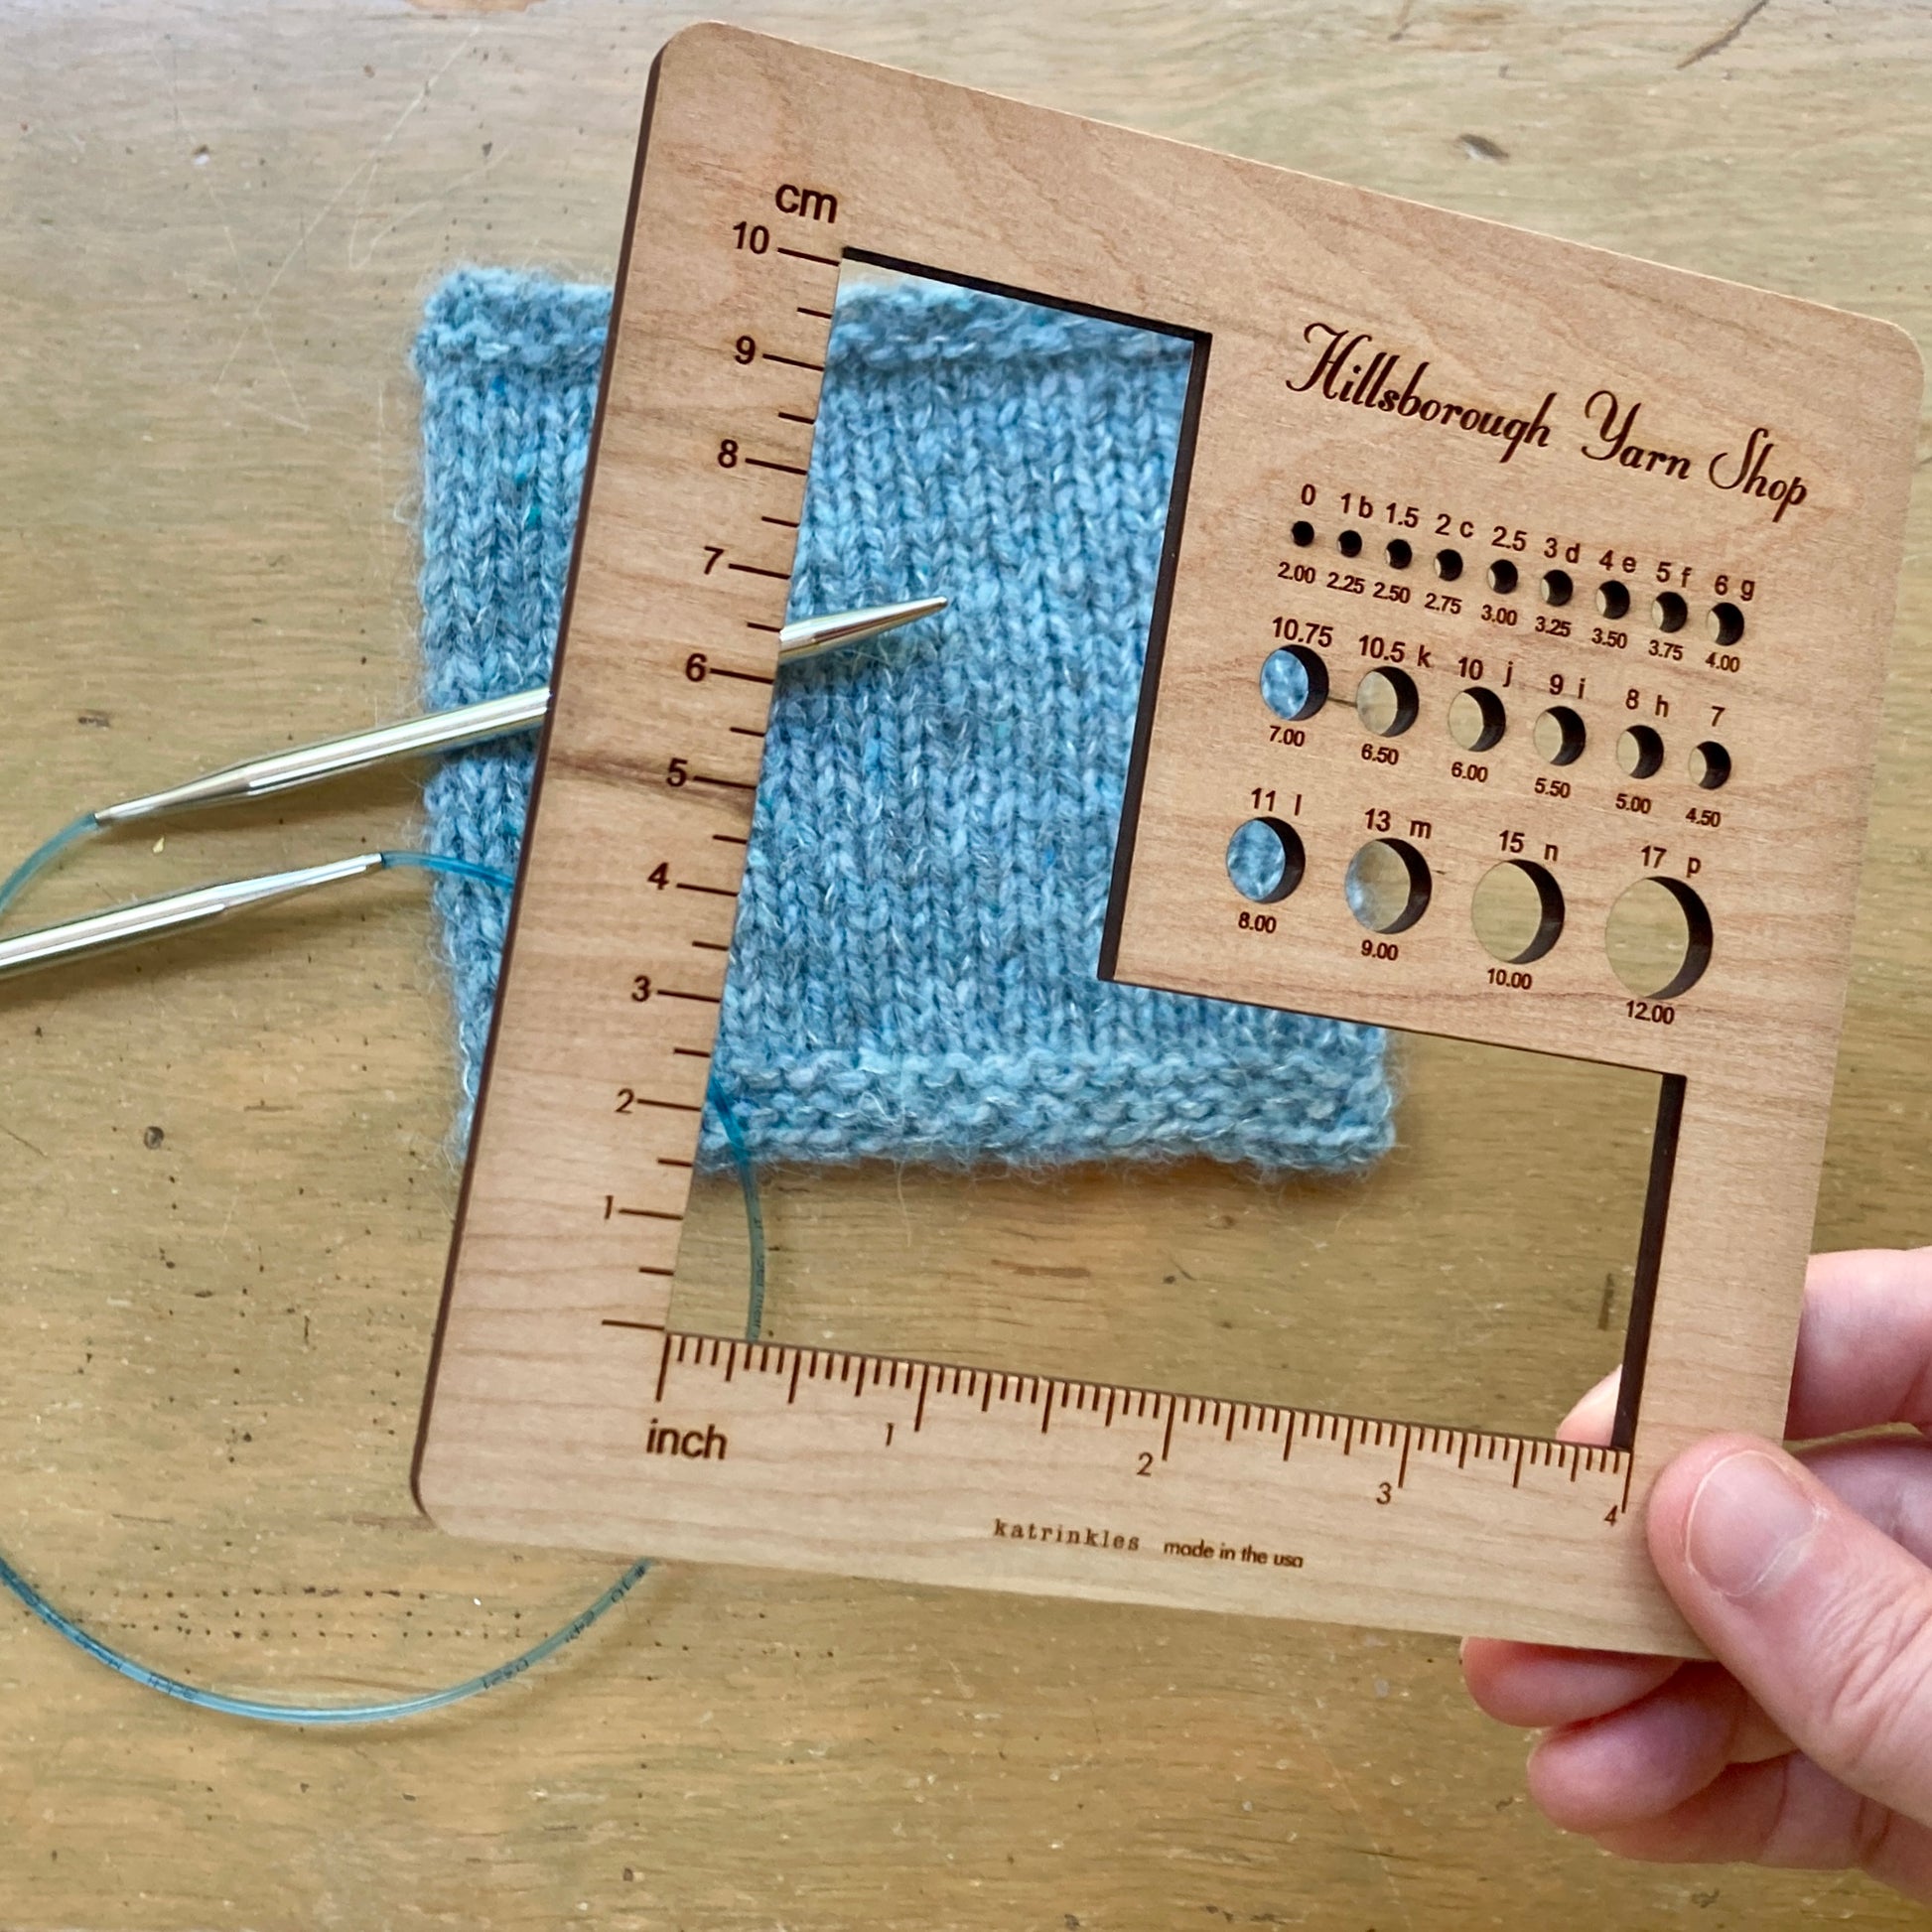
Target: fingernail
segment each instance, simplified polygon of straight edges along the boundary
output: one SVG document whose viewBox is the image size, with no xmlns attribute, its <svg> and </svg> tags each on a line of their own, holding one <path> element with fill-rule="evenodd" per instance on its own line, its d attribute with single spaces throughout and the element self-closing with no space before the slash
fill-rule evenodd
<svg viewBox="0 0 1932 1932">
<path fill-rule="evenodd" d="M 1743 1599 L 1776 1586 L 1798 1562 L 1821 1517 L 1812 1499 L 1797 1485 L 1785 1463 L 1760 1450 L 1737 1450 L 1709 1469 L 1696 1491 L 1686 1523 L 1686 1553 L 1691 1566 L 1705 1582 L 1725 1597 Z"/>
</svg>

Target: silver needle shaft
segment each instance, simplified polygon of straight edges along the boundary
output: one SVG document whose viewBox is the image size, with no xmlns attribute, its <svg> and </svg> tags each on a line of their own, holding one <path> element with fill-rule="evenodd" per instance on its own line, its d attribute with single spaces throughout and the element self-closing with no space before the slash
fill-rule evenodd
<svg viewBox="0 0 1932 1932">
<path fill-rule="evenodd" d="M 0 976 L 48 965 L 208 923 L 232 911 L 356 877 L 381 867 L 385 861 L 379 853 L 364 853 L 346 859 L 235 881 L 143 901 L 0 940 Z"/>
<path fill-rule="evenodd" d="M 400 759 L 462 748 L 534 727 L 544 721 L 551 695 L 548 687 L 537 688 L 250 759 L 154 792 L 110 804 L 93 814 L 101 829 L 206 805 L 256 798 Z M 876 636 L 946 609 L 945 597 L 928 598 L 800 620 L 779 631 L 779 660 L 788 662 Z"/>
<path fill-rule="evenodd" d="M 779 654 L 782 662 L 790 662 L 864 640 L 936 614 L 947 608 L 947 598 L 936 596 L 800 620 L 785 624 L 779 632 Z"/>
</svg>

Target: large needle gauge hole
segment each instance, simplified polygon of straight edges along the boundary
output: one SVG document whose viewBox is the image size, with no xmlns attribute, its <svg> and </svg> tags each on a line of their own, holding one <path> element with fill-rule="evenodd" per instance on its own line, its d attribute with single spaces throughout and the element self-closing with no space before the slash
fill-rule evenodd
<svg viewBox="0 0 1932 1932">
<path fill-rule="evenodd" d="M 1616 748 L 1616 759 L 1620 770 L 1629 778 L 1646 779 L 1655 775 L 1664 764 L 1664 746 L 1660 735 L 1648 726 L 1639 725 L 1628 728 L 1619 735 Z"/>
<path fill-rule="evenodd" d="M 1293 827 L 1278 818 L 1260 817 L 1244 822 L 1231 837 L 1226 850 L 1225 865 L 1229 880 L 1246 898 L 1259 903 L 1272 903 L 1288 897 L 1301 883 L 1305 869 L 1305 853 L 1301 839 Z"/>
<path fill-rule="evenodd" d="M 1599 615 L 1612 620 L 1619 620 L 1627 616 L 1630 606 L 1630 595 L 1627 586 L 1617 580 L 1607 580 L 1599 585 L 1595 595 L 1595 606 Z"/>
<path fill-rule="evenodd" d="M 1544 573 L 1541 580 L 1540 591 L 1543 602 L 1555 608 L 1570 604 L 1574 592 L 1574 583 L 1569 574 L 1561 569 L 1554 569 Z"/>
<path fill-rule="evenodd" d="M 1532 729 L 1532 741 L 1538 753 L 1552 765 L 1569 765 L 1582 757 L 1587 742 L 1587 727 L 1582 716 L 1570 707 L 1559 706 L 1548 709 L 1539 716 Z"/>
<path fill-rule="evenodd" d="M 1357 685 L 1355 707 L 1362 725 L 1377 736 L 1398 737 L 1411 728 L 1419 715 L 1420 707 L 1418 691 L 1413 679 L 1405 672 L 1395 669 L 1375 669 L 1366 674 Z"/>
<path fill-rule="evenodd" d="M 1506 731 L 1507 715 L 1502 700 L 1493 692 L 1481 687 L 1469 687 L 1451 699 L 1448 715 L 1449 735 L 1463 750 L 1473 752 L 1486 751 L 1501 741 Z"/>
<path fill-rule="evenodd" d="M 1605 948 L 1612 970 L 1628 990 L 1641 998 L 1671 1000 L 1694 986 L 1709 965 L 1713 947 L 1713 927 L 1703 900 L 1690 887 L 1673 879 L 1654 877 L 1635 882 L 1613 903 L 1605 927 Z"/>
<path fill-rule="evenodd" d="M 1471 920 L 1478 939 L 1493 957 L 1507 964 L 1526 964 L 1542 958 L 1555 946 L 1564 928 L 1565 902 L 1557 880 L 1542 865 L 1512 859 L 1495 865 L 1478 884 L 1471 900 Z"/>
<path fill-rule="evenodd" d="M 1299 645 L 1277 649 L 1264 660 L 1260 675 L 1260 689 L 1265 702 L 1277 717 L 1296 722 L 1314 716 L 1326 702 L 1329 688 L 1325 662 L 1312 650 Z"/>
<path fill-rule="evenodd" d="M 1355 919 L 1370 931 L 1386 934 L 1399 933 L 1414 925 L 1428 909 L 1433 885 L 1429 867 L 1417 848 L 1400 839 L 1381 839 L 1365 844 L 1350 863 L 1343 888 Z"/>
</svg>

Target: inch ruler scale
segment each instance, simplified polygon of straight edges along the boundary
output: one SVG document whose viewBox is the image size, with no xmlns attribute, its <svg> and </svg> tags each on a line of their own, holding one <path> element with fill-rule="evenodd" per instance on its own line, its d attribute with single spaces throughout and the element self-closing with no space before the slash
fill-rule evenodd
<svg viewBox="0 0 1932 1932">
<path fill-rule="evenodd" d="M 1884 325 L 711 25 L 679 34 L 653 69 L 536 792 L 418 1446 L 417 1497 L 441 1526 L 484 1537 L 939 1583 L 1691 1653 L 1642 1552 L 1642 1492 L 1669 1454 L 1719 1426 L 1779 1433 L 1829 1100 L 1921 376 L 1908 340 Z M 1032 1373 L 678 1331 L 670 1304 L 837 291 L 848 261 L 948 279 L 1188 338 L 1192 368 L 1101 970 L 1121 980 L 1653 1070 L 1661 1097 L 1615 1448 L 1600 1448 Z M 1606 964 L 1602 935 L 1623 893 L 1648 880 L 1683 911 L 1689 943 L 1671 982 L 1635 999 Z M 1501 965 L 1470 928 L 1471 897 L 1499 866 L 1537 893 L 1535 932 Z M 1365 844 L 1405 870 L 1408 902 L 1367 932 L 1340 885 Z M 1223 859 L 1254 821 L 1281 853 L 1280 879 L 1244 897 Z M 1309 693 L 1292 717 L 1263 703 L 1262 664 L 1288 649 Z M 1478 707 L 1471 758 L 1442 728 L 1456 698 Z"/>
</svg>

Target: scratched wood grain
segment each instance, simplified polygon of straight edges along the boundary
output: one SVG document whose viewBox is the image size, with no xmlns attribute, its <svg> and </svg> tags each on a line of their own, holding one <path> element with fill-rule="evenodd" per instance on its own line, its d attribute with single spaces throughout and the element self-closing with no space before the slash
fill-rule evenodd
<svg viewBox="0 0 1932 1932">
<path fill-rule="evenodd" d="M 636 1927 L 1543 1927 L 1555 1921 L 1701 1928 L 1917 1921 L 1860 1879 L 1618 1866 L 1540 1825 L 1521 1798 L 1520 1743 L 1467 1710 L 1447 1644 L 1366 1633 L 690 1569 L 664 1573 L 569 1662 L 477 1708 L 387 1735 L 269 1734 L 184 1712 L 107 1678 L 9 1609 L 0 1620 L 0 1925 L 39 1928 Z M 646 62 L 687 12 L 653 5 L 463 10 L 0 6 L 0 630 L 10 679 L 0 741 L 0 846 L 12 852 L 80 806 L 227 756 L 398 714 L 413 679 L 413 388 L 402 359 L 420 298 L 448 265 L 475 258 L 610 276 Z M 448 1029 L 418 888 L 393 880 L 0 1002 L 0 1544 L 91 1621 L 159 1662 L 218 1682 L 338 1696 L 438 1682 L 495 1657 L 602 1586 L 605 1565 L 443 1540 L 408 1506 L 406 1468 L 453 1194 Z M 1866 310 L 1928 335 L 1923 110 L 1932 47 L 1912 8 L 1682 4 L 1064 9 L 823 3 L 720 9 L 754 25 L 1278 162 Z M 1819 1237 L 1826 1244 L 1917 1239 L 1932 1090 L 1923 964 L 1932 935 L 1920 748 L 1932 711 L 1924 504 L 1917 506 Z M 393 778 L 109 846 L 44 889 L 46 911 L 392 839 L 412 821 L 409 784 Z M 858 1179 L 778 1199 L 799 1282 L 904 1236 L 912 1196 Z M 1499 1354 L 1471 1371 L 1521 1421 L 1562 1407 L 1549 1372 Z M 1171 1229 L 1227 1209 L 1197 1176 L 1169 1180 Z M 1353 1318 L 1340 1273 L 1311 1280 L 1311 1328 Z M 1379 1237 L 1423 1266 L 1439 1260 L 1440 1229 Z"/>
</svg>

